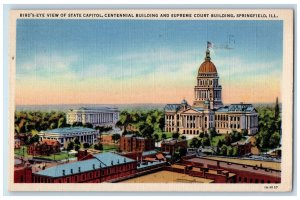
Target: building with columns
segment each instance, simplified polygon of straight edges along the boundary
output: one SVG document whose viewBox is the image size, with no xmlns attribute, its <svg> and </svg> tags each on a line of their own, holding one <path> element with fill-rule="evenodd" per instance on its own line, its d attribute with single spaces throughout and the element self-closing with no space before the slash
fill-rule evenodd
<svg viewBox="0 0 300 200">
<path fill-rule="evenodd" d="M 72 125 L 72 124 L 76 122 L 80 122 L 84 124 L 89 123 L 93 125 L 93 127 L 100 126 L 110 126 L 115 127 L 115 125 L 119 119 L 119 110 L 116 108 L 105 107 L 91 108 L 82 107 L 78 109 L 70 109 L 67 113 L 67 123 Z"/>
<path fill-rule="evenodd" d="M 167 104 L 165 107 L 165 131 L 170 132 L 178 132 L 182 134 L 188 134 L 197 135 L 203 132 L 209 132 L 210 129 L 214 127 L 218 134 L 224 134 L 229 133 L 235 130 L 240 132 L 245 131 L 250 135 L 256 134 L 258 131 L 258 114 L 252 104 L 239 103 L 237 104 L 223 105 L 222 100 L 222 87 L 219 83 L 219 78 L 216 67 L 211 60 L 209 48 L 207 50 L 204 62 L 200 65 L 197 76 L 197 81 L 194 90 L 194 101 L 191 106 L 185 99 L 179 104 Z"/>
<path fill-rule="evenodd" d="M 98 130 L 82 127 L 69 127 L 65 128 L 59 128 L 51 130 L 42 131 L 38 134 L 40 138 L 41 141 L 46 140 L 54 140 L 58 141 L 61 145 L 61 148 L 66 148 L 69 142 L 73 141 L 77 138 L 79 139 L 80 143 L 89 143 L 90 145 L 96 143 L 98 139 L 96 138 L 100 135 L 99 134 Z"/>
</svg>

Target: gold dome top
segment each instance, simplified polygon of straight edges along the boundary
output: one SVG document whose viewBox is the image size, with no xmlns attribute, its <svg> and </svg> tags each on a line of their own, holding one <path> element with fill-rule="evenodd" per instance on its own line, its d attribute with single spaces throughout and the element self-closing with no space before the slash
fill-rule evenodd
<svg viewBox="0 0 300 200">
<path fill-rule="evenodd" d="M 206 54 L 205 61 L 200 65 L 198 73 L 217 73 L 217 70 L 213 62 L 211 62 L 210 53 L 210 52 L 207 48 Z"/>
<path fill-rule="evenodd" d="M 217 73 L 217 70 L 213 62 L 212 62 L 208 60 L 205 61 L 201 64 L 199 69 L 199 73 Z"/>
</svg>

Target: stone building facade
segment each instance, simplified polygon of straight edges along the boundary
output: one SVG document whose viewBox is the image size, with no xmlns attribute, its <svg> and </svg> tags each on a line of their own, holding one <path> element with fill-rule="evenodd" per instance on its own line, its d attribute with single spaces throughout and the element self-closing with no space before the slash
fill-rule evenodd
<svg viewBox="0 0 300 200">
<path fill-rule="evenodd" d="M 213 128 L 220 134 L 224 134 L 229 133 L 234 130 L 241 132 L 242 131 L 246 131 L 250 136 L 258 132 L 258 114 L 253 105 L 244 103 L 232 104 L 224 106 L 222 100 L 222 87 L 219 82 L 219 78 L 216 67 L 210 57 L 210 52 L 207 48 L 205 61 L 200 65 L 197 76 L 197 83 L 194 89 L 195 96 L 193 104 L 191 106 L 185 99 L 179 104 L 167 104 L 165 107 L 165 131 L 170 132 L 177 132 L 184 134 L 198 135 L 202 132 L 209 132 L 209 130 Z"/>
<path fill-rule="evenodd" d="M 93 125 L 93 127 L 100 126 L 108 126 L 115 127 L 115 125 L 119 119 L 119 110 L 116 108 L 105 107 L 97 108 L 91 108 L 81 107 L 83 108 L 76 109 L 72 109 L 67 112 L 67 123 L 71 125 L 76 122 L 80 122 L 84 124 L 88 123 Z"/>
</svg>

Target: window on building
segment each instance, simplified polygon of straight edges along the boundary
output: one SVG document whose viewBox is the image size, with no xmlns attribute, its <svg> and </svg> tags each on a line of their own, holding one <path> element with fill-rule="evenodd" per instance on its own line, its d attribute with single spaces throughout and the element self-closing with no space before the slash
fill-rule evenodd
<svg viewBox="0 0 300 200">
<path fill-rule="evenodd" d="M 239 182 L 243 181 L 242 180 L 242 177 L 239 177 Z"/>
<path fill-rule="evenodd" d="M 255 183 L 258 183 L 258 179 L 255 179 Z"/>
<path fill-rule="evenodd" d="M 264 183 L 264 180 L 261 180 L 261 183 Z"/>
<path fill-rule="evenodd" d="M 244 177 L 244 182 L 247 183 L 247 177 Z"/>
<path fill-rule="evenodd" d="M 250 179 L 250 183 L 254 182 L 253 181 L 251 177 Z"/>
</svg>

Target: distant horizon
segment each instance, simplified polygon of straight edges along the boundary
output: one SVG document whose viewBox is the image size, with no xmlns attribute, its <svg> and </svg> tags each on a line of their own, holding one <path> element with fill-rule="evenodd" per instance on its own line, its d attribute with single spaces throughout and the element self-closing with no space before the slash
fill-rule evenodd
<svg viewBox="0 0 300 200">
<path fill-rule="evenodd" d="M 81 107 L 115 107 L 120 110 L 127 110 L 125 109 L 132 110 L 141 110 L 162 109 L 168 104 L 145 103 L 137 103 L 135 104 L 58 104 L 38 105 L 16 105 L 15 110 L 18 111 L 44 111 L 46 110 L 51 111 L 55 111 L 59 110 L 64 112 L 70 109 L 77 109 Z M 259 106 L 271 106 L 275 105 L 275 102 L 263 103 L 249 103 L 243 102 L 246 104 L 252 104 L 254 107 Z M 229 104 L 224 104 L 224 106 L 231 105 Z M 281 107 L 281 103 L 279 102 L 280 107 Z"/>
</svg>

